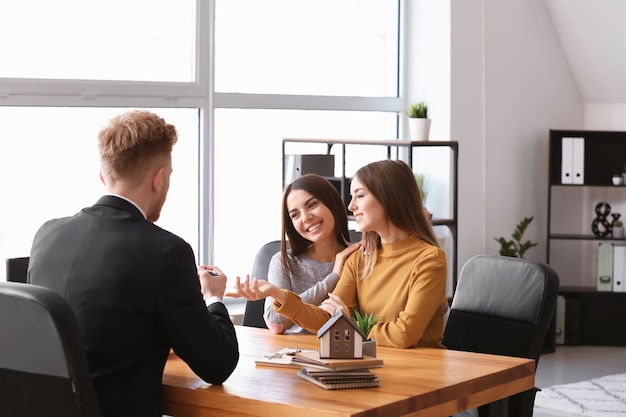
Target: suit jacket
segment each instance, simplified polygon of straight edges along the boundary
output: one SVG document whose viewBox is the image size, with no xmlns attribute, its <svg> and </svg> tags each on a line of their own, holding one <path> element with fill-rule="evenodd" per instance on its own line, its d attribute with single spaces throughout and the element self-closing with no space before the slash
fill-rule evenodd
<svg viewBox="0 0 626 417">
<path fill-rule="evenodd" d="M 124 199 L 109 195 L 101 198 L 94 206 L 85 208 L 74 216 L 47 221 L 35 236 L 30 256 L 28 278 L 30 283 L 47 287 L 64 296 L 76 313 L 84 338 L 89 367 L 104 416 L 161 416 L 161 399 L 162 373 L 171 347 L 185 361 L 196 374 L 208 383 L 220 384 L 230 376 L 239 359 L 238 344 L 234 328 L 224 304 L 218 302 L 207 307 L 201 294 L 194 254 L 190 246 L 184 240 L 146 220 L 136 207 Z"/>
</svg>

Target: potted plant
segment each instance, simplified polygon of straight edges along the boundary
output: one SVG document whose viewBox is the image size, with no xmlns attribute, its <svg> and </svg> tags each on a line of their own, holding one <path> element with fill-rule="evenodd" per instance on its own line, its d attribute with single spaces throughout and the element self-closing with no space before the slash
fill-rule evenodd
<svg viewBox="0 0 626 417">
<path fill-rule="evenodd" d="M 354 317 L 353 319 L 359 329 L 360 329 L 364 336 L 363 347 L 363 354 L 372 357 L 376 357 L 376 344 L 374 339 L 369 338 L 369 334 L 371 330 L 374 326 L 377 320 L 372 313 L 368 313 L 360 314 L 358 310 L 354 308 Z"/>
<path fill-rule="evenodd" d="M 615 173 L 612 177 L 612 181 L 614 185 L 622 185 L 624 181 L 623 174 L 619 173 Z"/>
<path fill-rule="evenodd" d="M 531 248 L 537 245 L 539 243 L 534 243 L 529 240 L 525 242 L 522 242 L 522 236 L 528 226 L 532 221 L 534 217 L 526 217 L 517 225 L 513 235 L 512 233 L 513 240 L 508 240 L 503 237 L 493 239 L 499 242 L 501 246 L 499 254 L 503 256 L 516 257 L 523 258 L 526 251 Z"/>
<path fill-rule="evenodd" d="M 428 183 L 426 178 L 424 174 L 418 173 L 414 173 L 415 178 L 417 183 L 425 214 L 427 218 L 432 219 L 432 213 L 430 213 L 426 207 L 426 199 L 428 192 Z"/>
<path fill-rule="evenodd" d="M 625 236 L 625 232 L 624 225 L 623 221 L 619 220 L 615 220 L 612 225 L 612 234 L 613 238 L 624 238 Z"/>
<path fill-rule="evenodd" d="M 428 117 L 428 104 L 424 101 L 420 101 L 410 105 L 408 114 L 411 139 L 418 141 L 427 141 L 429 138 L 429 134 L 431 121 Z"/>
</svg>

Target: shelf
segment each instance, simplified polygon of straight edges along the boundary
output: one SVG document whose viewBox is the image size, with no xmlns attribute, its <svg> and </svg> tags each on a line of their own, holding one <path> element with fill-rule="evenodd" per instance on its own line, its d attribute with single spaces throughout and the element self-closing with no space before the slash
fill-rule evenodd
<svg viewBox="0 0 626 417">
<path fill-rule="evenodd" d="M 449 261 L 448 270 L 448 297 L 452 299 L 456 286 L 457 271 L 458 199 L 458 141 L 417 141 L 398 139 L 333 139 L 311 138 L 284 138 L 282 144 L 283 166 L 283 186 L 298 176 L 310 172 L 320 174 L 333 183 L 347 206 L 350 198 L 349 190 L 350 176 L 346 173 L 354 172 L 361 166 L 379 159 L 403 159 L 415 172 L 433 174 L 444 184 L 449 186 L 438 189 L 441 205 L 444 209 L 433 212 L 440 215 L 432 219 L 433 226 L 447 226 L 446 235 Z M 321 163 L 333 165 L 334 172 L 325 171 L 329 166 L 324 166 L 324 173 L 312 163 L 305 169 L 305 160 L 309 155 L 311 160 L 318 159 Z M 299 159 L 302 165 L 298 167 L 291 167 L 292 159 Z M 375 151 L 355 151 L 354 147 L 369 147 Z M 447 165 L 440 163 L 439 158 L 446 159 Z M 424 161 L 425 157 L 423 153 L 427 153 L 428 161 Z M 420 165 L 420 170 L 416 170 L 416 163 Z M 443 174 L 436 170 L 448 170 Z M 349 220 L 355 220 L 349 212 Z M 422 153 L 418 150 L 422 148 L 426 148 Z M 431 166 L 436 162 L 437 167 Z"/>
<path fill-rule="evenodd" d="M 550 234 L 548 239 L 561 240 L 587 240 L 610 241 L 625 241 L 626 238 L 614 238 L 609 236 L 605 237 L 599 237 L 594 235 L 580 234 Z"/>
<path fill-rule="evenodd" d="M 603 291 L 598 291 L 596 287 L 571 286 L 563 286 L 559 288 L 559 293 L 563 294 L 568 293 L 587 293 L 610 294 L 614 294 L 621 297 L 626 297 L 626 293 L 618 293 Z"/>
<path fill-rule="evenodd" d="M 626 188 L 626 185 L 616 185 L 609 183 L 598 183 L 568 184 L 563 184 L 559 182 L 560 183 L 551 183 L 550 186 L 555 187 L 566 187 L 577 188 L 592 187 L 615 188 Z"/>
<path fill-rule="evenodd" d="M 626 319 L 626 292 L 597 291 L 598 275 L 612 276 L 611 268 L 613 260 L 609 260 L 608 273 L 605 269 L 598 273 L 598 249 L 601 242 L 613 242 L 617 245 L 622 245 L 626 238 L 614 238 L 610 234 L 602 237 L 592 234 L 591 225 L 601 215 L 611 223 L 613 214 L 619 213 L 626 219 L 626 185 L 613 185 L 612 178 L 614 173 L 622 172 L 626 159 L 626 132 L 557 130 L 551 130 L 549 141 L 549 173 L 548 186 L 547 263 L 551 265 L 559 275 L 561 283 L 559 293 L 565 305 L 556 321 L 560 323 L 566 345 L 607 345 L 626 346 L 626 334 L 619 331 Z M 568 137 L 582 139 L 582 158 L 580 148 L 570 150 Z M 607 202 L 612 210 L 599 213 L 595 211 L 599 202 Z M 578 179 L 579 184 L 561 183 Z"/>
<path fill-rule="evenodd" d="M 334 144 L 357 145 L 380 145 L 385 146 L 424 147 L 438 147 L 443 146 L 454 147 L 458 147 L 458 142 L 454 141 L 416 141 L 400 139 L 332 139 L 310 138 L 284 138 L 283 143 L 287 142 L 298 143 L 313 143 L 334 145 Z"/>
</svg>

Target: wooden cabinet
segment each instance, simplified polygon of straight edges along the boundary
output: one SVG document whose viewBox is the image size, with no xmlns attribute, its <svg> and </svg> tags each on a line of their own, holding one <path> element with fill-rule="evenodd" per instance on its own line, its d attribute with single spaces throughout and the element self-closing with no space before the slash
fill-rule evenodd
<svg viewBox="0 0 626 417">
<path fill-rule="evenodd" d="M 428 194 L 425 200 L 425 206 L 433 215 L 433 224 L 448 257 L 448 296 L 451 297 L 456 286 L 457 271 L 458 199 L 458 141 L 416 141 L 389 139 L 375 140 L 288 138 L 282 142 L 283 168 L 283 185 L 292 181 L 295 177 L 310 172 L 316 173 L 324 176 L 335 185 L 347 206 L 350 198 L 349 192 L 350 180 L 358 168 L 371 162 L 384 159 L 401 159 L 407 162 L 416 174 L 422 174 L 427 184 Z M 442 235 L 442 228 L 437 226 L 442 226 L 445 231 Z"/>
<path fill-rule="evenodd" d="M 617 276 L 613 277 L 613 264 L 606 263 L 597 253 L 601 243 L 613 246 L 626 245 L 625 238 L 614 238 L 611 234 L 611 225 L 618 213 L 622 220 L 626 220 L 626 185 L 612 185 L 613 174 L 622 172 L 626 163 L 626 132 L 603 131 L 551 130 L 549 148 L 548 225 L 547 246 L 547 262 L 558 272 L 560 279 L 560 293 L 564 302 L 564 308 L 555 322 L 560 323 L 555 331 L 562 334 L 562 342 L 566 344 L 605 345 L 626 345 L 626 334 L 623 330 L 623 324 L 626 320 L 626 292 L 610 290 L 598 290 L 599 275 L 611 274 L 611 279 L 621 279 Z M 582 141 L 578 150 L 571 148 L 572 140 Z M 599 263 L 610 267 L 607 272 L 598 272 Z"/>
</svg>

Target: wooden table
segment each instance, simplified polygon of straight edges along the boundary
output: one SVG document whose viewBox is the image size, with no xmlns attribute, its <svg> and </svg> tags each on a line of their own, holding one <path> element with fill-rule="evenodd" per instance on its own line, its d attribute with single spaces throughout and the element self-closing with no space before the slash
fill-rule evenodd
<svg viewBox="0 0 626 417">
<path fill-rule="evenodd" d="M 332 416 L 339 417 L 449 416 L 459 411 L 491 402 L 534 387 L 535 364 L 533 360 L 430 348 L 401 349 L 377 346 L 377 357 L 384 359 L 384 367 L 371 370 L 380 378 L 381 387 L 363 389 L 325 390 L 298 377 L 296 368 L 257 366 L 254 361 L 268 352 L 275 352 L 287 347 L 319 349 L 319 339 L 313 335 L 276 335 L 265 329 L 236 326 L 241 356 L 237 368 L 223 386 L 214 386 L 206 383 L 196 376 L 180 358 L 172 353 L 166 365 L 163 381 L 164 413 L 177 417 L 202 416 L 231 417 L 235 416 L 308 417 Z"/>
</svg>

